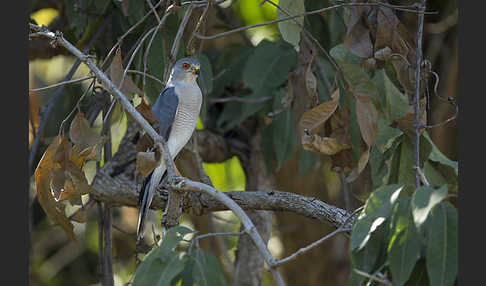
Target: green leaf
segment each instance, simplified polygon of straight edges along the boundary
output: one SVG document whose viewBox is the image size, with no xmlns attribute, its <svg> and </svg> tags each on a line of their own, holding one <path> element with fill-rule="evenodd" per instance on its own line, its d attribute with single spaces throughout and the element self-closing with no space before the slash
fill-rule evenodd
<svg viewBox="0 0 486 286">
<path fill-rule="evenodd" d="M 454 285 L 458 269 L 458 217 L 456 208 L 447 202 L 442 202 L 433 208 L 430 217 L 430 222 L 428 225 L 428 237 L 426 253 L 426 261 L 428 277 L 432 286 L 445 286 Z"/>
<path fill-rule="evenodd" d="M 388 247 L 387 261 L 392 274 L 394 286 L 395 285 L 401 286 L 408 280 L 416 263 L 420 256 L 421 241 L 414 224 L 410 209 L 410 199 L 401 199 L 395 206 L 392 218 L 392 226 L 391 230 L 392 235 Z"/>
<path fill-rule="evenodd" d="M 317 163 L 319 160 L 319 155 L 316 154 L 312 152 L 306 150 L 302 148 L 299 152 L 298 155 L 298 162 L 299 176 L 305 176 L 307 173 L 315 168 Z"/>
<path fill-rule="evenodd" d="M 408 136 L 404 136 L 401 146 L 400 153 L 399 165 L 398 176 L 398 181 L 395 183 L 405 184 L 407 190 L 411 193 L 414 188 L 415 184 L 414 153 L 414 143 Z M 420 167 L 423 168 L 424 161 L 429 157 L 432 147 L 429 142 L 422 135 L 420 138 L 419 155 Z"/>
<path fill-rule="evenodd" d="M 389 185 L 376 189 L 366 201 L 364 209 L 354 223 L 351 237 L 350 246 L 351 250 L 360 250 L 366 245 L 372 233 L 382 224 L 387 220 L 398 197 L 404 185 Z"/>
<path fill-rule="evenodd" d="M 399 118 L 407 114 L 410 108 L 407 97 L 399 91 L 397 87 L 393 84 L 386 74 L 384 70 L 377 70 L 372 80 L 377 88 L 379 97 L 381 101 L 382 110 L 388 123 L 390 123 Z"/>
<path fill-rule="evenodd" d="M 284 21 L 278 23 L 278 28 L 284 40 L 291 44 L 297 52 L 299 51 L 300 35 L 304 21 L 304 17 L 299 17 L 292 20 Z M 285 18 L 289 15 L 294 15 L 304 13 L 305 9 L 304 0 L 280 0 L 278 3 L 284 12 L 279 9 L 276 10 L 276 15 L 277 19 Z M 298 22 L 299 24 L 295 23 Z"/>
<path fill-rule="evenodd" d="M 378 116 L 378 135 L 375 142 L 375 146 L 379 148 L 379 149 L 382 153 L 384 152 L 389 148 L 390 148 L 393 143 L 399 136 L 403 134 L 403 133 L 400 129 L 391 127 L 387 124 L 385 120 L 382 116 Z"/>
<path fill-rule="evenodd" d="M 296 150 L 297 146 L 297 139 L 295 131 L 295 127 L 293 113 L 291 109 L 288 107 L 285 111 L 281 112 L 274 117 L 271 124 L 272 127 L 274 150 L 277 161 L 277 170 L 289 159 L 292 157 Z M 286 94 L 285 89 L 280 89 L 277 94 L 274 98 L 274 110 L 278 110 L 282 108 L 281 100 Z"/>
<path fill-rule="evenodd" d="M 447 189 L 447 185 L 443 185 L 441 188 L 437 189 L 431 188 L 433 187 L 423 186 L 417 189 L 414 193 L 412 199 L 412 212 L 415 224 L 419 230 L 422 226 L 422 225 L 426 220 L 432 208 L 442 201 L 448 194 Z"/>
<path fill-rule="evenodd" d="M 194 252 L 193 256 L 195 263 L 193 267 L 193 278 L 197 286 L 212 286 L 227 285 L 226 281 L 223 274 L 222 269 L 216 257 L 215 256 L 200 249 L 198 249 Z"/>
<path fill-rule="evenodd" d="M 195 232 L 187 227 L 177 226 L 169 229 L 164 236 L 161 245 L 152 249 L 145 257 L 136 270 L 133 282 L 133 286 L 142 285 L 170 285 L 170 283 L 177 275 L 183 271 L 187 258 L 186 256 L 181 253 L 174 251 L 177 246 L 186 234 Z"/>
<path fill-rule="evenodd" d="M 187 258 L 184 254 L 177 252 L 171 252 L 165 257 L 162 256 L 162 251 L 161 247 L 156 247 L 149 252 L 137 268 L 134 276 L 133 283 L 134 286 L 143 285 L 147 285 L 168 286 L 177 275 L 183 271 Z"/>
<path fill-rule="evenodd" d="M 243 70 L 243 80 L 245 84 L 252 89 L 254 95 L 261 97 L 266 95 L 274 89 L 286 81 L 289 72 L 290 72 L 296 61 L 296 53 L 290 46 L 271 42 L 264 40 L 257 46 L 247 60 Z"/>
<path fill-rule="evenodd" d="M 199 52 L 194 56 L 197 58 L 201 65 L 200 70 L 201 68 L 201 72 L 199 77 L 198 78 L 199 85 L 201 88 L 203 95 L 206 96 L 212 92 L 213 86 L 213 76 L 212 67 L 210 62 L 208 58 L 204 53 L 200 52 Z"/>
<path fill-rule="evenodd" d="M 213 98 L 220 97 L 223 93 L 225 88 L 242 81 L 242 74 L 243 70 L 242 68 L 246 62 L 249 56 L 253 51 L 255 49 L 245 46 L 228 46 L 217 58 L 216 62 L 212 64 L 214 68 L 213 87 L 212 92 L 208 95 Z"/>
<path fill-rule="evenodd" d="M 411 276 L 410 274 L 410 278 L 405 285 L 408 286 L 430 286 L 429 281 L 427 275 L 425 260 L 426 259 L 421 259 L 415 264 L 414 270 L 413 270 Z"/>
<path fill-rule="evenodd" d="M 163 80 L 163 74 L 166 62 L 166 55 L 164 45 L 166 40 L 163 38 L 163 34 L 159 31 L 155 37 L 153 41 L 147 56 L 147 73 L 152 75 L 159 79 L 159 80 Z M 144 91 L 146 96 L 150 99 L 151 103 L 153 104 L 161 92 L 163 88 L 159 82 L 146 78 L 146 83 Z M 147 48 L 152 36 L 151 34 L 145 42 Z"/>
<path fill-rule="evenodd" d="M 425 137 L 432 146 L 432 150 L 429 157 L 430 160 L 446 165 L 452 168 L 457 176 L 458 174 L 458 163 L 457 161 L 453 161 L 448 158 L 439 150 L 430 137 L 427 132 L 423 132 L 423 137 Z"/>
<path fill-rule="evenodd" d="M 371 273 L 375 271 L 377 266 L 381 264 L 380 258 L 383 259 L 385 258 L 384 252 L 385 250 L 383 246 L 386 236 L 387 232 L 387 228 L 381 227 L 371 234 L 369 239 L 365 247 L 358 251 L 351 251 L 351 269 L 357 269 L 363 271 L 367 273 Z M 352 270 L 351 270 L 348 284 L 353 286 L 354 285 L 360 285 L 365 278 Z"/>
</svg>

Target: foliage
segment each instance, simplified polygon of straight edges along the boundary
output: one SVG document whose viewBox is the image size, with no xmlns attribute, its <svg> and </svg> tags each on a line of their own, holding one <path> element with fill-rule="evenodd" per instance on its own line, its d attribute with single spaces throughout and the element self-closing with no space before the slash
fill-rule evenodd
<svg viewBox="0 0 486 286">
<path fill-rule="evenodd" d="M 454 285 L 457 274 L 457 209 L 450 198 L 458 193 L 458 164 L 445 156 L 434 143 L 425 129 L 420 132 L 419 166 L 428 182 L 419 188 L 415 187 L 413 116 L 411 97 L 414 87 L 414 68 L 406 62 L 415 62 L 415 31 L 408 29 L 392 8 L 360 6 L 335 9 L 324 16 L 312 15 L 278 23 L 277 34 L 250 45 L 242 41 L 209 50 L 203 49 L 193 53 L 183 45 L 189 38 L 184 36 L 175 57 L 189 55 L 200 59 L 202 73 L 198 81 L 205 97 L 201 118 L 203 127 L 226 138 L 235 137 L 244 141 L 256 134 L 260 136 L 267 172 L 276 173 L 294 158 L 298 159 L 299 175 L 304 175 L 320 165 L 323 157 L 331 162 L 330 172 L 344 174 L 343 184 L 358 184 L 369 179 L 371 192 L 355 195 L 357 201 L 364 202 L 364 207 L 355 220 L 349 242 L 351 269 L 349 276 L 349 285 L 365 285 L 369 280 L 355 269 L 373 275 L 384 274 L 395 285 Z M 102 150 L 107 140 L 87 119 L 100 110 L 93 104 L 77 110 L 66 135 L 64 124 L 42 155 L 35 172 L 36 189 L 39 202 L 48 217 L 62 228 L 71 239 L 75 239 L 72 220 L 85 221 L 77 216 L 67 217 L 65 206 L 82 205 L 82 196 L 91 193 L 84 167 L 90 161 L 102 162 Z M 168 16 L 163 29 L 149 33 L 128 68 L 127 64 L 142 37 L 159 23 L 155 17 L 149 17 L 123 39 L 111 58 L 105 58 L 118 39 L 151 10 L 147 1 L 92 1 L 83 1 L 83 10 L 104 14 L 109 12 L 111 30 L 107 39 L 95 43 L 93 49 L 99 63 L 108 60 L 107 74 L 116 85 L 120 85 L 125 68 L 141 71 L 162 80 L 170 61 L 169 52 L 187 7 Z M 136 268 L 132 285 L 226 285 L 218 258 L 196 246 L 186 244 L 184 238 L 196 231 L 180 226 L 167 230 L 159 244 L 152 248 Z M 83 48 L 101 24 L 103 17 L 92 17 L 90 13 L 79 13 L 72 0 L 66 0 L 65 14 L 68 22 L 63 31 L 65 38 Z M 136 108 L 151 124 L 155 123 L 150 113 L 150 105 L 159 95 L 162 85 L 150 78 L 127 73 L 120 90 L 134 102 L 137 94 L 142 99 Z M 228 174 L 238 174 L 238 179 L 230 184 L 217 165 L 204 165 L 216 186 L 242 186 L 244 181 L 239 160 L 234 158 L 224 163 Z M 322 8 L 311 1 L 282 1 L 279 5 L 291 15 Z M 154 169 L 157 155 L 152 152 L 138 152 L 136 170 L 145 176 Z M 313 46 L 307 46 L 302 26 L 306 27 L 329 52 L 328 57 Z M 260 16 L 275 19 L 286 17 L 287 13 L 277 9 L 274 16 L 266 2 Z M 427 119 L 425 96 L 421 101 L 420 121 L 425 124 Z M 249 5 L 247 1 L 239 1 L 236 8 L 244 20 L 248 16 L 242 7 Z M 214 25 L 208 34 L 220 32 L 221 26 Z M 140 140 L 137 148 L 147 143 Z M 240 99 L 223 101 L 234 97 Z"/>
</svg>

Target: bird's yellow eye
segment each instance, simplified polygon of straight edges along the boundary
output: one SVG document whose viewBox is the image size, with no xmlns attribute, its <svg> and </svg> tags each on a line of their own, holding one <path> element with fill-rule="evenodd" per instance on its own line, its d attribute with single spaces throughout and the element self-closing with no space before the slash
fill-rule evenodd
<svg viewBox="0 0 486 286">
<path fill-rule="evenodd" d="M 190 64 L 186 62 L 182 64 L 183 69 L 187 70 L 188 69 L 190 68 Z"/>
</svg>

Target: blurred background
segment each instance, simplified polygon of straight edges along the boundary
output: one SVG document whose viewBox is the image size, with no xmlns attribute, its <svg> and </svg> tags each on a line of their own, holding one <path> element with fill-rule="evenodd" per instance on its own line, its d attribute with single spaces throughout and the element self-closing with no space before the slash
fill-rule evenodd
<svg viewBox="0 0 486 286">
<path fill-rule="evenodd" d="M 88 210 L 86 221 L 81 223 L 74 222 L 77 242 L 70 241 L 62 230 L 47 218 L 39 203 L 34 200 L 31 207 L 30 285 L 101 285 L 98 270 L 98 233 L 96 208 Z M 440 76 L 438 91 L 442 96 L 456 98 L 458 90 L 458 40 L 457 21 L 458 13 L 457 0 L 428 0 L 427 5 L 428 11 L 438 11 L 437 15 L 427 15 L 424 30 L 424 57 L 430 61 L 432 67 Z M 331 240 L 283 267 L 283 273 L 289 285 L 346 285 L 349 269 L 348 240 L 343 236 L 335 236 Z M 299 156 L 293 156 L 275 175 L 275 189 L 317 198 L 330 204 L 345 208 L 338 174 L 330 171 L 331 161 L 324 155 L 303 175 L 296 175 L 299 165 Z M 269 246 L 270 250 L 277 259 L 290 254 L 332 231 L 333 227 L 295 214 L 275 212 Z M 113 225 L 113 237 L 115 285 L 126 285 L 131 279 L 135 269 L 135 235 L 137 220 L 137 209 L 128 207 L 114 208 Z M 74 64 L 75 58 L 57 49 L 42 49 L 31 46 L 29 57 L 29 90 L 61 82 Z M 34 169 L 43 152 L 59 131 L 60 124 L 73 109 L 91 81 L 85 81 L 64 86 L 62 99 L 57 101 L 50 114 L 33 165 Z M 228 0 L 218 5 L 235 26 L 262 23 L 276 18 L 276 8 L 268 3 L 263 4 L 256 0 Z M 245 174 L 238 158 L 234 157 L 222 163 L 204 163 L 204 168 L 216 188 L 222 191 L 245 190 Z M 183 215 L 182 224 L 203 233 L 214 231 L 238 231 L 239 223 L 230 212 L 217 212 L 211 215 L 198 217 Z M 325 26 L 313 28 L 323 30 L 318 39 L 327 51 L 342 41 L 346 31 L 342 14 L 336 13 L 309 16 L 309 21 L 314 21 L 317 16 Z M 40 25 L 51 25 L 68 5 L 83 5 L 83 1 L 53 1 L 31 0 L 30 18 Z M 55 95 L 57 88 L 29 92 L 29 148 L 33 145 L 35 131 L 39 128 L 39 110 Z M 431 131 L 431 137 L 442 152 L 453 160 L 457 160 L 457 120 Z M 225 237 L 219 242 L 205 240 L 201 242 L 203 248 L 215 251 L 224 269 L 230 269 L 237 243 L 236 237 Z M 253 46 L 265 39 L 274 41 L 280 34 L 276 24 L 244 31 Z M 432 97 L 427 120 L 432 124 L 443 121 L 451 115 L 451 107 Z M 117 119 L 111 128 L 113 152 L 117 149 L 126 129 L 126 117 L 121 111 L 114 115 Z M 204 42 L 203 51 L 224 50 L 233 43 L 242 41 L 240 36 L 234 35 Z M 216 14 L 217 9 L 210 9 L 206 24 L 207 28 L 227 25 Z M 81 64 L 72 77 L 74 79 L 85 77 L 90 70 Z M 85 168 L 86 177 L 91 181 L 96 170 L 94 162 L 89 162 Z M 413 23 L 414 13 L 402 13 L 402 21 Z M 265 271 L 261 285 L 272 285 L 271 276 Z M 93 127 L 101 130 L 101 117 L 94 119 Z M 161 212 L 155 212 L 150 219 L 155 222 L 160 221 Z M 414 1 L 388 1 L 393 4 L 409 4 Z M 319 7 L 331 5 L 333 1 L 320 1 Z M 306 7 L 318 6 L 312 1 L 306 1 Z M 57 30 L 63 31 L 66 24 L 60 23 Z M 197 129 L 204 129 L 204 124 L 200 121 Z M 359 206 L 359 201 L 355 199 L 353 207 Z M 33 199 L 35 190 L 31 188 L 30 193 Z M 222 243 L 225 249 L 220 249 Z M 429 88 L 433 89 L 433 82 Z"/>
</svg>

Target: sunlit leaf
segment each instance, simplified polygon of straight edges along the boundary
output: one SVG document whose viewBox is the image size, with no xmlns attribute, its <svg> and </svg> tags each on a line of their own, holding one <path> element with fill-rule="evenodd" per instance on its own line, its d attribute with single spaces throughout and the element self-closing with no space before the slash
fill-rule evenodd
<svg viewBox="0 0 486 286">
<path fill-rule="evenodd" d="M 423 186 L 415 190 L 412 199 L 412 211 L 415 224 L 419 230 L 428 217 L 429 213 L 433 208 L 436 205 L 442 201 L 447 195 L 447 184 L 438 189 L 436 189 L 427 186 Z"/>
<path fill-rule="evenodd" d="M 409 279 L 416 262 L 420 256 L 421 241 L 414 224 L 410 209 L 410 199 L 401 199 L 395 206 L 392 216 L 392 226 L 391 230 L 392 234 L 388 247 L 388 253 L 387 258 L 388 264 L 392 273 L 394 284 L 401 286 Z"/>
<path fill-rule="evenodd" d="M 458 269 L 458 217 L 456 208 L 447 202 L 442 202 L 433 208 L 430 214 L 430 222 L 428 225 L 428 236 L 426 252 L 426 259 L 427 271 L 431 286 L 439 285 L 444 286 L 454 285 Z"/>
<path fill-rule="evenodd" d="M 63 211 L 58 210 L 56 201 L 55 200 L 51 193 L 50 184 L 55 166 L 54 156 L 58 148 L 65 138 L 60 137 L 56 137 L 48 147 L 39 162 L 35 172 L 36 190 L 39 203 L 49 218 L 62 227 L 62 228 L 67 234 L 69 238 L 75 240 L 72 223 L 67 218 Z"/>
<path fill-rule="evenodd" d="M 367 200 L 364 208 L 356 220 L 354 224 L 350 242 L 350 249 L 358 251 L 361 249 L 367 244 L 371 234 L 374 231 L 387 220 L 391 213 L 393 207 L 404 185 L 388 185 L 377 189 L 373 192 Z"/>
</svg>

